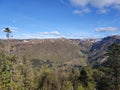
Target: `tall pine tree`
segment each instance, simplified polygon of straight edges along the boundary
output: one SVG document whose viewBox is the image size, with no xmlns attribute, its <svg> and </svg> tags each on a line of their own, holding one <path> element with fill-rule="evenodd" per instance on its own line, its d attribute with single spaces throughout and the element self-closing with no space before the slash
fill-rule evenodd
<svg viewBox="0 0 120 90">
<path fill-rule="evenodd" d="M 107 51 L 108 60 L 107 58 L 108 61 L 107 66 L 109 69 L 111 73 L 112 83 L 113 81 L 114 90 L 120 90 L 120 86 L 119 88 L 120 82 L 120 45 L 118 44 L 114 44 L 116 43 L 112 44 L 108 49 L 108 53 Z"/>
</svg>

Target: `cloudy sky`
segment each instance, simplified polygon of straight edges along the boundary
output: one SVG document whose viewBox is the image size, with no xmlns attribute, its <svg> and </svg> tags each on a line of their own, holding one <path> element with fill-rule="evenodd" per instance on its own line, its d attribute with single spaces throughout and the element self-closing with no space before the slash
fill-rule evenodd
<svg viewBox="0 0 120 90">
<path fill-rule="evenodd" d="M 100 38 L 111 35 L 119 35 L 120 33 L 120 0 L 0 0 L 0 38 L 5 38 L 5 33 L 1 32 L 5 29 L 3 28 L 9 27 L 13 32 L 13 38 L 58 38 L 62 37 L 69 38 Z"/>
</svg>

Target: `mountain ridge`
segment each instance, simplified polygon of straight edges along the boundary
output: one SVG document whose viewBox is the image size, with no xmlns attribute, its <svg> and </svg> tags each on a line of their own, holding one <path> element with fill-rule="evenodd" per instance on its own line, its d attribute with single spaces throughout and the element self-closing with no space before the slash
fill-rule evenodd
<svg viewBox="0 0 120 90">
<path fill-rule="evenodd" d="M 120 35 L 112 35 L 114 36 L 109 36 L 99 39 L 68 39 L 64 38 L 50 39 L 11 39 L 10 42 L 11 46 L 15 46 L 16 54 L 20 55 L 21 56 L 26 53 L 29 54 L 30 57 L 32 57 L 32 59 L 40 60 L 41 61 L 40 63 L 44 61 L 45 62 L 50 61 L 48 62 L 53 62 L 53 61 L 58 63 L 62 62 L 64 64 L 72 64 L 75 60 L 76 64 L 82 65 L 82 64 L 86 65 L 86 60 L 87 62 L 87 64 L 93 65 L 97 63 L 102 63 L 106 60 L 106 56 L 105 58 L 104 55 L 107 51 L 108 47 L 113 43 L 117 43 L 120 44 Z M 7 43 L 7 39 L 0 39 L 0 42 L 4 44 L 6 48 Z"/>
</svg>

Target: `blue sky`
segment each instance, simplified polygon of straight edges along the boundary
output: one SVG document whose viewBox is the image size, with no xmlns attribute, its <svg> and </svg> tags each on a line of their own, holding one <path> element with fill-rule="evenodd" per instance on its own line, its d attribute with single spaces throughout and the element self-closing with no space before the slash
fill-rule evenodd
<svg viewBox="0 0 120 90">
<path fill-rule="evenodd" d="M 100 38 L 111 35 L 119 35 L 120 33 L 120 0 L 0 0 L 0 38 L 5 38 L 5 33 L 1 31 L 3 31 L 5 27 L 9 27 L 13 32 L 13 37 L 22 39 L 23 38 L 58 38 L 62 37 L 69 38 Z"/>
</svg>

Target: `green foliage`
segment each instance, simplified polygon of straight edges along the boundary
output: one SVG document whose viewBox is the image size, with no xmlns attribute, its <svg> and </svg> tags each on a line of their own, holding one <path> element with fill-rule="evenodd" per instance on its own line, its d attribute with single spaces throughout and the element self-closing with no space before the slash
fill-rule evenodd
<svg viewBox="0 0 120 90">
<path fill-rule="evenodd" d="M 72 85 L 71 81 L 64 81 L 62 86 L 61 89 L 62 90 L 71 90 L 72 89 Z"/>
<path fill-rule="evenodd" d="M 84 67 L 81 71 L 81 73 L 80 80 L 83 86 L 85 87 L 89 86 L 88 85 L 89 78 L 86 70 L 85 69 Z"/>
<path fill-rule="evenodd" d="M 39 89 L 42 90 L 59 90 L 59 85 L 58 78 L 55 73 L 54 73 L 46 66 L 45 66 L 42 68 L 42 72 L 41 77 L 39 83 Z"/>
<path fill-rule="evenodd" d="M 88 82 L 88 86 L 86 90 L 94 90 L 95 88 L 95 84 L 92 82 Z"/>
<path fill-rule="evenodd" d="M 19 44 L 15 46 L 12 43 L 10 49 L 10 53 L 7 53 L 5 49 L 4 50 L 4 45 L 1 44 L 0 53 L 0 90 L 95 90 L 93 89 L 100 90 L 119 90 L 120 80 L 120 46 L 115 44 L 111 45 L 109 49 L 107 54 L 108 60 L 102 65 L 98 65 L 98 63 L 96 64 L 97 70 L 83 65 L 84 67 L 81 66 L 80 62 L 84 57 L 77 46 L 70 41 L 68 40 L 61 40 L 61 38 L 58 42 L 58 40 L 53 40 L 52 42 L 48 42 L 48 40 L 43 41 L 36 44 L 26 44 L 26 43 L 22 45 Z"/>
<path fill-rule="evenodd" d="M 74 88 L 76 89 L 77 85 L 77 84 L 79 81 L 78 80 L 80 76 L 80 72 L 79 69 L 73 68 L 72 69 L 72 70 L 70 74 L 69 75 L 69 79 L 72 83 Z"/>
<path fill-rule="evenodd" d="M 113 44 L 110 46 L 109 46 L 107 54 L 104 54 L 108 57 L 106 62 L 101 65 L 103 66 L 99 68 L 100 72 L 102 71 L 103 73 L 99 78 L 95 78 L 95 79 L 97 83 L 97 89 L 100 90 L 118 90 L 120 89 L 119 84 L 120 86 L 120 45 L 113 43 L 115 44 Z M 98 75 L 97 73 L 94 75 Z"/>
<path fill-rule="evenodd" d="M 80 77 L 78 78 L 79 82 L 77 83 L 77 88 L 82 88 L 80 90 L 94 90 L 95 89 L 95 82 L 94 82 L 94 77 L 93 78 L 94 70 L 92 70 L 91 68 L 88 67 L 83 67 L 80 74 Z M 79 90 L 79 89 L 78 90 Z"/>
<path fill-rule="evenodd" d="M 108 55 L 108 65 L 105 66 L 109 68 L 109 69 L 112 73 L 111 74 L 111 78 L 114 80 L 112 80 L 114 87 L 115 90 L 119 90 L 120 89 L 119 84 L 120 86 L 120 45 L 113 43 L 115 44 L 113 44 L 109 47 L 107 55 Z"/>
<path fill-rule="evenodd" d="M 97 82 L 101 79 L 100 78 L 104 76 L 104 73 L 102 71 L 94 69 L 96 70 L 93 71 L 93 75 L 92 76 L 95 82 Z"/>
<path fill-rule="evenodd" d="M 93 80 L 93 75 L 95 76 L 99 76 L 99 72 L 97 70 L 95 71 L 88 67 L 82 67 L 80 71 L 80 68 L 71 67 L 74 69 L 70 69 L 70 67 L 63 69 L 63 70 L 58 68 L 54 69 L 49 67 L 45 65 L 41 66 L 43 68 L 38 68 L 32 67 L 30 57 L 26 55 L 21 59 L 19 60 L 17 55 L 13 54 L 10 55 L 10 56 L 5 53 L 1 52 L 1 54 L 0 61 L 1 59 L 0 65 L 1 63 L 0 70 L 0 87 L 1 85 L 0 89 L 5 90 L 73 90 L 71 89 L 78 90 L 94 90 L 95 86 L 95 84 Z M 100 86 L 102 84 L 100 83 L 104 81 L 101 80 L 101 78 L 96 78 L 95 82 L 96 81 L 100 80 L 101 82 L 97 82 Z M 107 87 L 107 84 L 103 85 L 105 86 L 106 85 Z M 100 75 L 104 75 L 102 74 L 100 74 Z M 12 73 L 11 71 L 12 69 Z M 97 88 L 99 88 L 98 86 Z M 70 70 L 72 71 L 69 71 Z"/>
<path fill-rule="evenodd" d="M 80 84 L 78 85 L 76 90 L 85 90 L 85 88 L 83 87 L 84 86 Z"/>
<path fill-rule="evenodd" d="M 11 82 L 10 78 L 11 78 L 10 70 L 11 66 L 10 59 L 8 56 L 6 56 L 4 52 L 1 52 L 0 57 L 1 57 L 0 60 L 0 79 L 2 86 L 1 88 L 4 89 L 9 88 L 9 83 Z"/>
<path fill-rule="evenodd" d="M 113 87 L 113 83 L 112 83 L 110 78 L 106 77 L 101 77 L 99 81 L 97 83 L 97 87 L 95 87 L 99 90 L 114 90 Z"/>
</svg>

